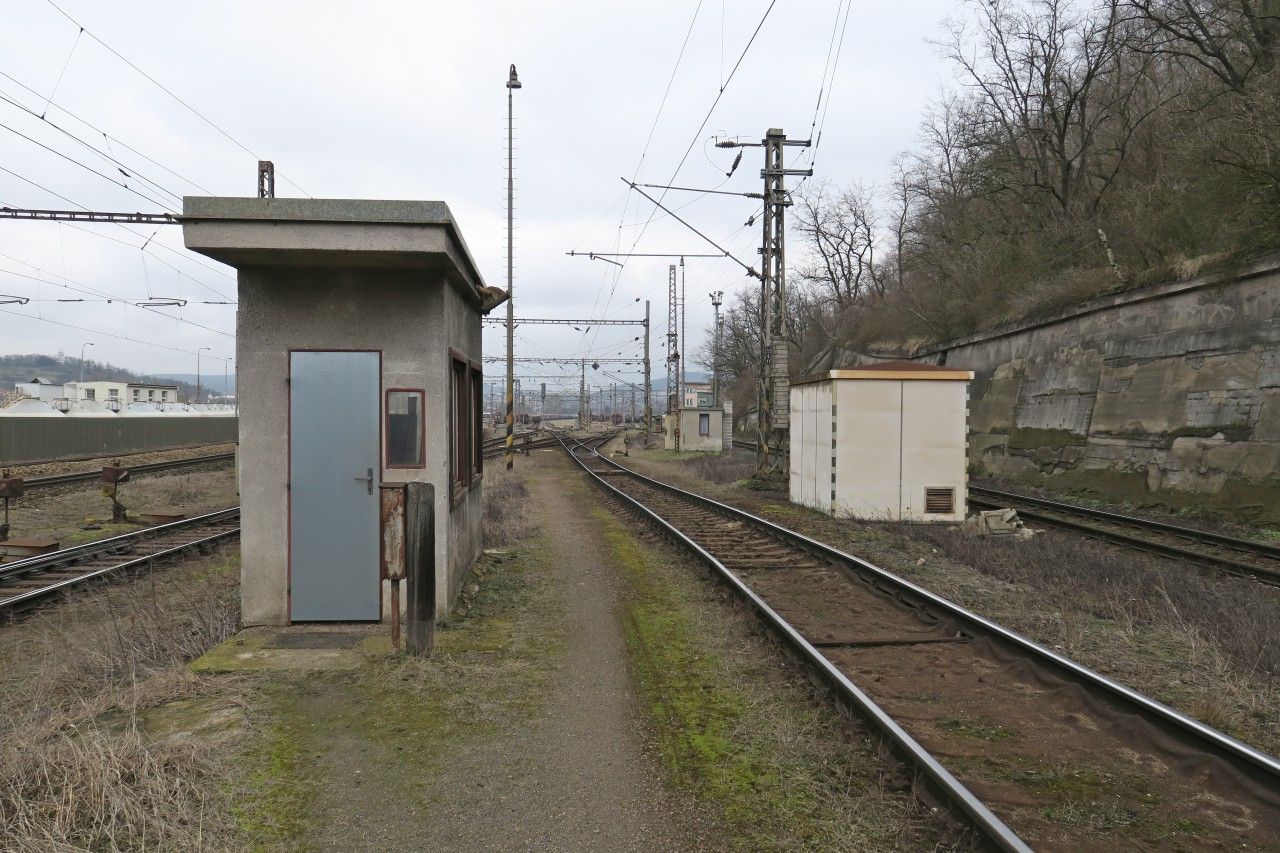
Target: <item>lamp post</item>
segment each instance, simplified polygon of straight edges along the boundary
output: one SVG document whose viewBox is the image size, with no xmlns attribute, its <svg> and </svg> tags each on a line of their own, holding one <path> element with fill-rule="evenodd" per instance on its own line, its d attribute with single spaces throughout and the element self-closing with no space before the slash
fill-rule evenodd
<svg viewBox="0 0 1280 853">
<path fill-rule="evenodd" d="M 79 384 L 83 384 L 84 380 L 85 352 L 85 348 L 95 346 L 95 344 L 91 342 L 82 343 L 80 358 L 80 377 Z M 82 398 L 83 391 L 78 386 L 77 391 L 77 399 Z"/>
<path fill-rule="evenodd" d="M 201 396 L 201 376 L 200 353 L 206 350 L 211 350 L 211 346 L 199 347 L 196 352 L 197 368 L 197 390 L 195 402 L 199 404 Z"/>
<path fill-rule="evenodd" d="M 506 386 L 506 441 L 505 468 L 512 471 L 514 464 L 514 337 L 513 278 L 513 90 L 523 87 L 517 76 L 516 67 L 512 63 L 509 70 L 509 78 L 506 84 L 508 91 L 508 158 L 507 203 L 507 286 L 506 337 L 507 359 Z"/>
</svg>

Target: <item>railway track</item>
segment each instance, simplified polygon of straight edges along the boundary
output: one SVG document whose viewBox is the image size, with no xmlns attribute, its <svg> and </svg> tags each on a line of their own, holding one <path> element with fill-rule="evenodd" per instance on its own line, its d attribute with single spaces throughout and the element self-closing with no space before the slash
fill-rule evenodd
<svg viewBox="0 0 1280 853">
<path fill-rule="evenodd" d="M 204 548 L 239 535 L 239 507 L 228 509 L 60 550 L 56 552 L 0 565 L 0 616 L 32 606 L 71 588 L 111 575 L 148 568 L 157 562 L 192 550 Z"/>
<path fill-rule="evenodd" d="M 530 433 L 522 437 L 517 434 L 514 444 L 514 450 L 518 452 L 535 449 L 558 447 L 559 443 L 552 435 L 545 435 L 537 438 Z M 505 436 L 497 439 L 486 440 L 482 445 L 482 453 L 485 458 L 491 458 L 505 454 Z"/>
<path fill-rule="evenodd" d="M 1065 529 L 1160 556 L 1188 561 L 1233 575 L 1272 585 L 1280 585 L 1280 548 L 1262 543 L 1127 515 L 981 487 L 969 486 L 969 504 L 978 509 L 1012 508 L 1025 520 Z"/>
<path fill-rule="evenodd" d="M 235 452 L 229 452 L 175 460 L 132 465 L 128 466 L 131 476 L 194 467 L 202 465 L 235 461 Z M 100 482 L 101 470 L 83 471 L 29 478 L 24 479 L 24 486 L 28 490 L 44 487 L 48 487 L 85 482 Z"/>
<path fill-rule="evenodd" d="M 843 701 L 860 713 L 928 785 L 969 820 L 986 844 L 1007 850 L 1172 846 L 1181 849 L 1240 847 L 1267 849 L 1280 845 L 1280 761 L 1159 703 L 869 563 L 750 514 L 634 473 L 579 443 L 567 450 L 596 483 L 689 549 L 734 589 Z"/>
<path fill-rule="evenodd" d="M 1154 520 L 982 487 L 968 486 L 969 504 L 974 509 L 1014 508 L 1024 520 L 1052 526 L 1163 557 L 1185 561 L 1269 585 L 1280 585 L 1280 547 Z M 754 451 L 757 445 L 750 440 L 734 439 L 733 446 Z"/>
</svg>

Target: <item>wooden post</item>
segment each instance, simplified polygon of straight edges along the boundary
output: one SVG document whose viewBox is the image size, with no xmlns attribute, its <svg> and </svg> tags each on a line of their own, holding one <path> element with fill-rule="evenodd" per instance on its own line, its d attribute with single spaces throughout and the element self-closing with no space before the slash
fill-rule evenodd
<svg viewBox="0 0 1280 853">
<path fill-rule="evenodd" d="M 434 523 L 435 489 L 431 483 L 411 482 L 406 485 L 406 563 L 407 585 L 407 650 L 410 654 L 425 655 L 433 649 L 435 632 L 436 582 Z"/>
</svg>

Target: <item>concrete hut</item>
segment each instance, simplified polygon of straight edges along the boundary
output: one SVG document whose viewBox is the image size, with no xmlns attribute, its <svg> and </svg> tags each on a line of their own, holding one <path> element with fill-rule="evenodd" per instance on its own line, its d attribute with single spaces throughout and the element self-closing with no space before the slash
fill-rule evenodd
<svg viewBox="0 0 1280 853">
<path fill-rule="evenodd" d="M 909 362 L 889 362 L 832 371 L 793 382 L 790 391 L 790 501 L 837 516 L 902 521 L 951 522 L 963 520 L 966 514 L 968 385 L 974 374 L 968 370 Z"/>
<path fill-rule="evenodd" d="M 447 205 L 438 201 L 402 201 L 189 197 L 184 200 L 183 226 L 185 246 L 238 269 L 237 358 L 243 621 L 246 625 L 282 625 L 294 622 L 389 620 L 390 597 L 380 560 L 379 493 L 381 485 L 419 480 L 434 485 L 434 611 L 444 613 L 481 548 L 482 495 L 481 408 L 481 317 L 507 298 L 503 291 L 485 286 Z"/>
<path fill-rule="evenodd" d="M 664 417 L 664 427 L 666 432 L 665 449 L 686 452 L 720 452 L 725 448 L 724 437 L 724 411 L 720 406 L 682 407 L 678 412 L 669 414 Z M 679 438 L 677 448 L 677 429 Z"/>
</svg>

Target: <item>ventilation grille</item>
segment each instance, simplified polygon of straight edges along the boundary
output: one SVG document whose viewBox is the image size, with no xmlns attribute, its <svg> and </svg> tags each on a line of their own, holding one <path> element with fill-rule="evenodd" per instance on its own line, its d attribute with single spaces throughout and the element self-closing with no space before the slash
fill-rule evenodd
<svg viewBox="0 0 1280 853">
<path fill-rule="evenodd" d="M 925 514 L 953 514 L 955 510 L 955 488 L 938 488 L 925 488 Z"/>
</svg>

